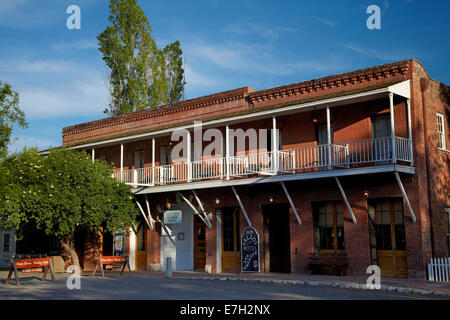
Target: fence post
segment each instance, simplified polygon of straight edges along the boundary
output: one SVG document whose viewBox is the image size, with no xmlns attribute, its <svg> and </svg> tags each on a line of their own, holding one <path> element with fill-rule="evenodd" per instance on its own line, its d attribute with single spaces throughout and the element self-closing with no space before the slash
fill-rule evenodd
<svg viewBox="0 0 450 320">
<path fill-rule="evenodd" d="M 165 273 L 166 278 L 171 278 L 172 276 L 172 257 L 167 257 L 166 262 L 166 275 Z"/>
</svg>

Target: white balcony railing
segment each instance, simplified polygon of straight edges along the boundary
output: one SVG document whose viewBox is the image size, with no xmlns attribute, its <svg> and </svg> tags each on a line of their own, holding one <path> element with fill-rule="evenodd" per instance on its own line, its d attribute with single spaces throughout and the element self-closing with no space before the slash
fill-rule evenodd
<svg viewBox="0 0 450 320">
<path fill-rule="evenodd" d="M 265 152 L 222 158 L 212 158 L 199 161 L 187 162 L 131 170 L 115 171 L 113 175 L 120 181 L 133 185 L 151 186 L 156 185 L 162 185 L 185 182 L 242 177 L 254 175 L 269 175 L 293 173 L 320 170 L 336 170 L 344 168 L 351 168 L 370 165 L 384 165 L 394 163 L 392 151 L 392 141 L 391 137 L 381 138 L 321 145 L 271 152 Z M 395 141 L 396 158 L 395 162 L 404 162 L 412 164 L 412 145 L 410 140 L 396 136 Z"/>
</svg>

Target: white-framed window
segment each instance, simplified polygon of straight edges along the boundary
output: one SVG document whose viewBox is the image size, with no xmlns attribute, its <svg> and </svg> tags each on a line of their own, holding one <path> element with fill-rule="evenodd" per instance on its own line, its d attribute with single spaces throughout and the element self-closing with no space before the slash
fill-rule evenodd
<svg viewBox="0 0 450 320">
<path fill-rule="evenodd" d="M 441 149 L 445 150 L 446 148 L 446 141 L 445 128 L 444 117 L 442 114 L 438 113 L 436 113 L 437 124 L 438 140 L 438 148 Z"/>
</svg>

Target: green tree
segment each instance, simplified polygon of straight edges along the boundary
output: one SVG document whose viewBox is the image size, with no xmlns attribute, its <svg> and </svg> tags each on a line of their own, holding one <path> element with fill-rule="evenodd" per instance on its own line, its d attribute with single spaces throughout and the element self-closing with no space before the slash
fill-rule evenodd
<svg viewBox="0 0 450 320">
<path fill-rule="evenodd" d="M 7 154 L 8 150 L 8 145 L 11 140 L 11 136 L 14 124 L 16 124 L 20 127 L 24 128 L 28 126 L 25 120 L 25 116 L 19 105 L 19 94 L 15 91 L 13 91 L 12 87 L 8 84 L 0 81 L 0 159 L 4 158 Z"/>
<path fill-rule="evenodd" d="M 118 230 L 124 230 L 134 224 L 139 213 L 135 205 L 129 187 L 122 183 L 118 183 L 112 176 L 112 167 L 105 162 L 99 160 L 92 163 L 90 157 L 85 153 L 67 149 L 51 151 L 47 156 L 40 156 L 36 149 L 27 149 L 22 153 L 10 155 L 3 163 L 4 182 L 6 186 L 0 195 L 0 228 L 6 229 L 15 228 L 20 233 L 20 228 L 23 224 L 34 225 L 36 229 L 41 230 L 47 235 L 58 238 L 62 246 L 72 257 L 74 264 L 79 266 L 78 256 L 75 251 L 74 242 L 74 234 L 76 230 L 82 229 L 96 233 L 100 232 L 101 228 L 105 232 L 114 232 Z"/>
<path fill-rule="evenodd" d="M 184 84 L 182 62 L 182 51 L 178 41 L 168 45 L 163 50 L 159 49 L 150 34 L 151 30 L 150 24 L 143 11 L 137 4 L 137 0 L 111 0 L 109 5 L 110 13 L 109 20 L 110 24 L 97 38 L 99 42 L 99 49 L 109 70 L 107 82 L 111 97 L 111 102 L 109 106 L 104 112 L 110 115 L 116 115 L 145 109 L 163 104 L 177 102 L 181 100 Z"/>
</svg>

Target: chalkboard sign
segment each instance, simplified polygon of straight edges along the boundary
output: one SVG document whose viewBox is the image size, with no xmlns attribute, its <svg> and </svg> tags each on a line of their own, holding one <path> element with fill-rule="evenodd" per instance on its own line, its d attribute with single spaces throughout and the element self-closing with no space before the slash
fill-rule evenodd
<svg viewBox="0 0 450 320">
<path fill-rule="evenodd" d="M 241 266 L 242 272 L 259 272 L 259 236 L 255 229 L 251 227 L 247 227 L 243 232 L 241 238 Z"/>
</svg>

